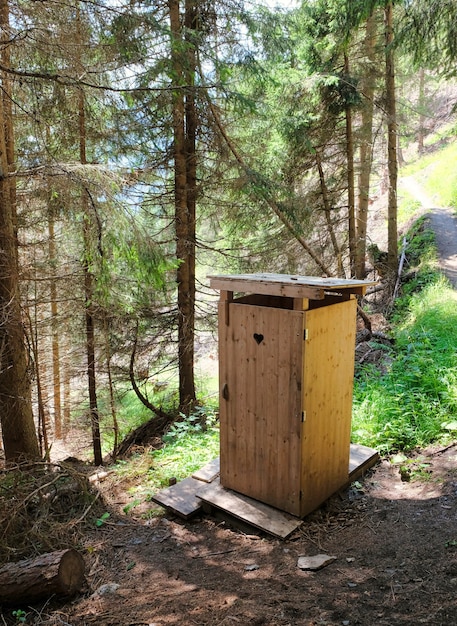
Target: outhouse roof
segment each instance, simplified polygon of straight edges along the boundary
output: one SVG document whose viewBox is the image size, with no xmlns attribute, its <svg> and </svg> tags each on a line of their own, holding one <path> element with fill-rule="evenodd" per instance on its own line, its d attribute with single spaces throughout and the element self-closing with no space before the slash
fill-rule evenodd
<svg viewBox="0 0 457 626">
<path fill-rule="evenodd" d="M 377 284 L 377 281 L 360 280 L 354 279 L 325 278 L 308 276 L 268 273 L 257 273 L 253 274 L 215 275 L 209 276 L 211 287 L 215 289 L 235 292 L 262 294 L 297 298 L 324 299 L 326 291 L 338 293 L 342 292 L 363 295 L 368 287 Z"/>
</svg>

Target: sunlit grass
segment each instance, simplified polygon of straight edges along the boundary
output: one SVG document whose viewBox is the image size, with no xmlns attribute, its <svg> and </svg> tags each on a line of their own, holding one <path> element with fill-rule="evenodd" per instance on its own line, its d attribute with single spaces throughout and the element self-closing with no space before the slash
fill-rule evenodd
<svg viewBox="0 0 457 626">
<path fill-rule="evenodd" d="M 370 367 L 361 372 L 355 386 L 353 424 L 353 441 L 372 446 L 382 451 L 407 450 L 424 446 L 435 440 L 449 438 L 457 416 L 457 379 L 456 375 L 457 361 L 457 294 L 440 275 L 436 274 L 427 287 L 408 298 L 407 310 L 397 316 L 397 324 L 395 328 L 396 353 L 389 371 L 383 375 Z"/>
<path fill-rule="evenodd" d="M 457 173 L 455 165 L 457 158 L 457 144 L 453 143 L 440 151 L 437 157 L 437 161 L 433 168 L 430 169 L 425 179 L 425 188 L 428 193 L 432 194 L 440 206 L 448 206 L 457 208 Z"/>
<path fill-rule="evenodd" d="M 136 481 L 131 490 L 131 495 L 140 495 L 142 499 L 148 499 L 152 494 L 169 485 L 171 479 L 181 480 L 189 476 L 219 455 L 219 432 L 218 415 L 214 406 L 198 407 L 195 412 L 188 418 L 182 418 L 170 427 L 163 437 L 163 444 L 160 448 L 136 455 L 127 460 L 118 461 L 114 469 L 119 478 L 126 480 L 130 479 Z"/>
<path fill-rule="evenodd" d="M 420 178 L 420 182 L 424 189 L 439 206 L 446 206 L 457 207 L 457 171 L 455 167 L 455 163 L 457 158 L 457 143 L 453 142 L 440 148 L 430 154 L 426 155 L 402 168 L 401 173 L 401 177 L 415 176 Z M 407 195 L 403 191 L 402 193 L 408 201 Z"/>
</svg>

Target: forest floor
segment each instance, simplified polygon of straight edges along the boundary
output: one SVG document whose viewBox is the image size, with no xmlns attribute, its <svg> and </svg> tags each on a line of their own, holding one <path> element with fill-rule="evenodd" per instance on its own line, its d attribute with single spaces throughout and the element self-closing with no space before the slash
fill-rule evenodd
<svg viewBox="0 0 457 626">
<path fill-rule="evenodd" d="M 37 620 L 26 623 L 72 626 L 257 625 L 274 626 L 349 625 L 382 626 L 427 624 L 433 626 L 457 624 L 457 447 L 453 445 L 446 448 L 430 448 L 398 464 L 383 460 L 362 479 L 331 498 L 317 511 L 306 518 L 302 526 L 285 541 L 240 532 L 207 516 L 186 522 L 171 517 L 135 518 L 121 513 L 128 499 L 126 488 L 113 490 L 109 478 L 102 488 L 112 516 L 104 525 L 86 532 L 83 541 L 87 564 L 87 591 L 70 603 L 36 609 Z M 298 566 L 298 557 L 326 554 L 337 559 L 318 571 L 302 571 Z"/>
<path fill-rule="evenodd" d="M 110 516 L 100 527 L 89 526 L 80 540 L 80 549 L 85 556 L 87 571 L 87 587 L 82 594 L 70 602 L 20 608 L 28 612 L 25 623 L 55 626 L 154 626 L 177 625 L 352 626 L 453 625 L 457 620 L 457 443 L 444 448 L 433 447 L 417 452 L 407 459 L 383 459 L 362 478 L 331 498 L 318 510 L 306 518 L 302 526 L 284 541 L 261 535 L 244 533 L 206 516 L 185 522 L 169 516 L 147 516 L 148 502 L 125 515 L 124 508 L 131 500 L 126 482 L 120 484 L 109 477 L 99 485 L 100 497 Z M 457 272 L 457 249 L 442 246 L 440 237 L 446 238 L 452 226 L 456 231 L 448 246 L 457 244 L 457 226 L 454 218 L 434 221 L 443 267 Z M 326 554 L 336 559 L 318 571 L 303 571 L 298 566 L 299 557 Z M 15 624 L 11 610 L 0 610 L 3 624 Z M 449 215 L 439 209 L 438 216 Z"/>
</svg>

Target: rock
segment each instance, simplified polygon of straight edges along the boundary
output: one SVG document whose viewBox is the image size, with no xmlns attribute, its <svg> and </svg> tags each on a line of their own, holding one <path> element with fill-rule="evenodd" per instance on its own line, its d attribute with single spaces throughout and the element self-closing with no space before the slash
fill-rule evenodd
<svg viewBox="0 0 457 626">
<path fill-rule="evenodd" d="M 101 585 L 92 595 L 92 597 L 103 596 L 107 595 L 114 594 L 116 593 L 120 586 L 119 584 L 115 583 L 108 583 Z"/>
<path fill-rule="evenodd" d="M 317 571 L 335 561 L 337 557 L 323 554 L 319 554 L 314 556 L 303 556 L 299 557 L 297 565 L 302 570 L 306 570 Z"/>
</svg>

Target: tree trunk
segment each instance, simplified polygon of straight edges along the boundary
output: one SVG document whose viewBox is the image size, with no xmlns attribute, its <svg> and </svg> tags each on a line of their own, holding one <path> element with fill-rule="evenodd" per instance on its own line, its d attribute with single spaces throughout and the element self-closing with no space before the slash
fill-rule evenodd
<svg viewBox="0 0 457 626">
<path fill-rule="evenodd" d="M 64 343 L 64 347 L 65 357 L 63 363 L 63 432 L 64 440 L 70 427 L 71 415 L 71 364 L 70 343 L 67 336 Z"/>
<path fill-rule="evenodd" d="M 22 321 L 19 288 L 19 274 L 16 205 L 16 178 L 10 173 L 15 170 L 14 159 L 14 142 L 11 100 L 11 86 L 9 78 L 5 73 L 1 76 L 2 86 L 2 95 L 0 99 L 0 416 L 5 454 L 7 462 L 18 460 L 22 457 L 39 458 L 38 442 L 33 417 L 31 398 L 31 387 L 28 368 L 28 358 Z M 0 29 L 3 40 L 8 40 L 9 24 L 8 0 L 0 0 Z M 4 44 L 1 54 L 2 64 L 7 68 L 10 63 L 9 45 Z"/>
<path fill-rule="evenodd" d="M 197 118 L 195 96 L 195 76 L 197 63 L 196 54 L 197 16 L 197 0 L 185 0 L 185 35 L 187 58 L 185 76 L 186 87 L 185 106 L 185 126 L 187 205 L 188 221 L 187 248 L 187 261 L 189 268 L 189 301 L 187 307 L 188 321 L 186 325 L 187 329 L 187 336 L 183 343 L 187 346 L 185 359 L 186 363 L 186 384 L 182 386 L 180 397 L 181 410 L 187 414 L 194 408 L 196 400 L 194 366 L 195 322 L 196 281 L 195 274 L 196 252 L 196 214 L 197 192 L 197 163 L 196 146 Z"/>
<path fill-rule="evenodd" d="M 321 193 L 324 210 L 327 226 L 327 230 L 331 240 L 334 253 L 337 264 L 337 276 L 341 278 L 345 278 L 341 251 L 339 246 L 337 240 L 331 214 L 331 206 L 321 158 L 318 150 L 315 150 L 316 165 L 318 169 Z"/>
<path fill-rule="evenodd" d="M 94 463 L 99 466 L 103 464 L 97 395 L 96 378 L 95 347 L 95 333 L 94 278 L 91 268 L 90 260 L 92 256 L 91 235 L 94 229 L 92 214 L 90 204 L 91 200 L 87 189 L 83 187 L 82 192 L 83 240 L 84 244 L 83 259 L 85 314 L 87 367 L 90 418 L 94 458 Z M 87 165 L 86 144 L 86 129 L 85 96 L 81 87 L 78 91 L 79 150 L 80 164 Z M 77 39 L 81 44 L 81 19 L 78 1 L 76 17 Z M 77 60 L 82 67 L 81 59 Z"/>
<path fill-rule="evenodd" d="M 38 308 L 37 279 L 34 283 L 35 292 L 34 295 L 34 312 L 33 323 L 29 310 L 26 312 L 29 330 L 29 343 L 33 355 L 35 371 L 36 401 L 38 410 L 38 422 L 39 444 L 40 456 L 48 461 L 50 460 L 50 451 L 48 433 L 48 423 L 45 404 L 43 397 L 42 374 L 42 367 L 40 357 L 41 353 L 38 346 Z"/>
<path fill-rule="evenodd" d="M 348 104 L 345 111 L 346 131 L 346 147 L 347 169 L 347 179 L 348 215 L 348 232 L 349 244 L 350 276 L 355 277 L 356 257 L 356 239 L 355 216 L 355 191 L 354 168 L 354 147 L 352 121 L 352 109 Z M 349 77 L 349 58 L 345 52 L 345 64 L 344 70 L 347 77 Z"/>
<path fill-rule="evenodd" d="M 82 557 L 75 549 L 68 549 L 40 555 L 41 556 L 15 563 L 10 563 L 0 568 L 0 604 L 18 604 L 22 605 L 35 602 L 41 599 L 50 598 L 55 595 L 62 596 L 73 596 L 83 588 L 85 565 Z"/>
<path fill-rule="evenodd" d="M 176 246 L 176 254 L 179 264 L 177 272 L 178 302 L 178 351 L 179 373 L 179 410 L 187 415 L 195 403 L 194 359 L 195 271 L 195 180 L 191 180 L 195 173 L 195 128 L 191 126 L 196 122 L 192 93 L 186 104 L 183 87 L 189 75 L 195 72 L 195 67 L 183 70 L 183 40 L 181 28 L 179 0 L 168 0 L 171 33 L 171 53 L 174 77 L 173 104 L 174 164 L 174 187 Z M 190 132 L 186 137 L 186 122 L 191 123 Z M 194 151 L 192 155 L 188 153 L 189 149 Z M 189 60 L 186 54 L 186 65 Z M 190 18 L 186 15 L 186 23 Z"/>
<path fill-rule="evenodd" d="M 367 20 L 364 45 L 369 66 L 362 83 L 362 90 L 365 101 L 361 112 L 360 145 L 360 164 L 358 194 L 358 202 L 356 222 L 356 263 L 355 274 L 357 279 L 364 279 L 366 275 L 365 261 L 369 198 L 373 147 L 373 123 L 375 80 L 373 73 L 375 65 L 375 45 L 376 23 L 373 12 Z"/>
<path fill-rule="evenodd" d="M 419 118 L 418 141 L 418 151 L 419 155 L 423 154 L 424 150 L 425 122 L 425 71 L 422 67 L 419 71 Z"/>
<path fill-rule="evenodd" d="M 83 235 L 84 246 L 83 257 L 85 314 L 87 369 L 90 418 L 95 465 L 103 465 L 97 396 L 96 383 L 95 345 L 94 278 L 90 267 L 91 245 L 92 218 L 91 220 L 88 192 L 83 188 L 82 193 Z M 79 94 L 79 125 L 80 159 L 81 164 L 87 164 L 86 147 L 85 104 L 84 94 L 80 89 Z"/>
<path fill-rule="evenodd" d="M 60 358 L 59 333 L 58 330 L 58 314 L 57 293 L 56 280 L 54 272 L 57 265 L 55 235 L 54 222 L 54 207 L 50 191 L 48 198 L 48 234 L 49 238 L 48 245 L 49 262 L 51 267 L 50 286 L 51 314 L 52 344 L 52 362 L 53 380 L 52 384 L 53 392 L 54 424 L 54 433 L 55 439 L 62 439 L 61 393 Z"/>
<path fill-rule="evenodd" d="M 398 174 L 397 151 L 397 129 L 395 83 L 395 71 L 393 41 L 393 4 L 390 0 L 385 7 L 386 76 L 386 102 L 387 124 L 388 158 L 388 255 L 387 264 L 390 275 L 394 277 L 396 274 L 398 263 L 398 241 L 397 218 L 397 180 Z"/>
</svg>

